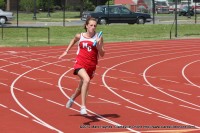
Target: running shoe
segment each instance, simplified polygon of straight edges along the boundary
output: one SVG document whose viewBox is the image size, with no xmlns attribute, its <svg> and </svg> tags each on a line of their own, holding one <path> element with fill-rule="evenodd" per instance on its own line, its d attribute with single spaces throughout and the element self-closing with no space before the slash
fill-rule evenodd
<svg viewBox="0 0 200 133">
<path fill-rule="evenodd" d="M 66 105 L 66 108 L 70 108 L 72 105 L 74 101 L 70 98 Z"/>
<path fill-rule="evenodd" d="M 80 112 L 81 115 L 87 115 L 86 107 L 84 106 L 82 106 Z"/>
</svg>

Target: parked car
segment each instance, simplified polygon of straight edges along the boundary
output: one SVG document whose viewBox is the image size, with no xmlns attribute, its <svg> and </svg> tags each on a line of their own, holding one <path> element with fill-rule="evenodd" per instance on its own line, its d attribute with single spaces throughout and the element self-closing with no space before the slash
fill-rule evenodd
<svg viewBox="0 0 200 133">
<path fill-rule="evenodd" d="M 170 12 L 170 8 L 167 2 L 168 1 L 165 1 L 155 0 L 155 12 L 158 14 L 169 14 Z"/>
<path fill-rule="evenodd" d="M 180 8 L 179 12 L 179 16 L 194 16 L 194 8 L 193 8 L 189 6 L 189 8 L 188 10 L 188 6 L 182 6 L 184 7 Z"/>
<path fill-rule="evenodd" d="M 7 21 L 11 21 L 14 20 L 14 13 L 5 11 L 4 12 L 1 8 L 0 11 L 0 22 L 1 24 L 5 24 Z"/>
<path fill-rule="evenodd" d="M 145 24 L 147 22 L 151 22 L 152 19 L 150 14 L 145 13 L 133 12 L 129 10 L 129 9 L 122 5 L 110 5 L 108 10 L 108 6 L 106 5 L 102 5 L 104 6 L 97 6 L 94 11 L 86 11 L 82 13 L 82 15 L 81 20 L 85 21 L 88 17 L 92 17 L 96 18 L 98 23 L 101 24 L 118 23 L 122 23 L 135 24 L 133 23 L 141 24 Z"/>
</svg>

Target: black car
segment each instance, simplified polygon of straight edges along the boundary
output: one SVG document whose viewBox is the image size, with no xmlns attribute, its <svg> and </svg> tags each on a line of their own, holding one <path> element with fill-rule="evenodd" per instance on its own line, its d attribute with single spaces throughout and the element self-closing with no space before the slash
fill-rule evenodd
<svg viewBox="0 0 200 133">
<path fill-rule="evenodd" d="M 104 6 L 97 6 L 93 12 L 87 11 L 82 13 L 82 15 L 81 20 L 85 21 L 88 17 L 92 17 L 96 18 L 98 23 L 100 24 L 117 23 L 125 23 L 132 24 L 136 23 L 139 24 L 143 24 L 147 22 L 151 22 L 152 19 L 150 14 L 145 13 L 133 12 L 129 10 L 129 9 L 124 6 L 120 5 L 113 5 L 109 6 L 109 10 L 107 5 L 102 5 Z"/>
<path fill-rule="evenodd" d="M 188 6 L 182 6 L 184 7 L 180 8 L 179 12 L 179 16 L 194 16 L 194 8 L 193 8 L 189 6 L 189 8 L 188 10 Z"/>
</svg>

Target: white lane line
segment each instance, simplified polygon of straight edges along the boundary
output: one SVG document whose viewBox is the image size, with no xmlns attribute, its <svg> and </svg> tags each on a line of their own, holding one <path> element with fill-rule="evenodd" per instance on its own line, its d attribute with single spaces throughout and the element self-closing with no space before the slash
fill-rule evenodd
<svg viewBox="0 0 200 133">
<path fill-rule="evenodd" d="M 4 69 L 0 69 L 2 71 L 10 73 L 9 72 L 9 71 Z"/>
<path fill-rule="evenodd" d="M 94 98 L 96 96 L 90 95 L 87 96 Z"/>
<path fill-rule="evenodd" d="M 11 54 L 17 54 L 19 52 L 13 51 L 5 51 Z"/>
<path fill-rule="evenodd" d="M 37 123 L 38 124 L 42 125 L 43 126 L 47 126 L 45 124 L 35 119 L 32 119 L 32 121 Z"/>
<path fill-rule="evenodd" d="M 192 125 L 182 121 L 169 117 L 165 116 L 159 116 L 157 117 L 165 119 L 171 121 L 172 121 L 185 125 L 189 126 L 193 126 L 195 128 L 200 128 L 198 126 Z"/>
<path fill-rule="evenodd" d="M 23 63 L 29 62 L 35 60 L 33 59 L 28 59 L 30 60 L 20 61 L 22 62 L 13 63 L 6 65 L 0 67 L 0 68 L 4 68 L 10 66 L 16 65 L 17 64 L 21 65 Z M 45 59 L 51 57 L 49 56 L 44 56 L 46 57 L 38 58 L 39 59 Z M 66 59 L 67 60 L 62 60 L 64 61 L 68 60 Z M 5 60 L 8 62 L 10 61 Z"/>
<path fill-rule="evenodd" d="M 11 111 L 22 116 L 26 118 L 30 118 L 28 116 L 21 113 L 15 110 L 11 109 L 9 110 Z"/>
<path fill-rule="evenodd" d="M 176 81 L 166 79 L 160 78 L 160 80 L 166 81 L 174 83 L 181 83 Z"/>
<path fill-rule="evenodd" d="M 9 71 L 9 73 L 19 76 L 20 74 L 13 72 Z"/>
<path fill-rule="evenodd" d="M 154 100 L 159 101 L 166 103 L 173 104 L 173 102 L 171 102 L 164 100 L 152 97 L 149 97 L 149 98 Z"/>
<path fill-rule="evenodd" d="M 54 72 L 48 71 L 45 72 L 55 75 L 61 75 L 59 74 Z"/>
<path fill-rule="evenodd" d="M 186 95 L 193 95 L 188 93 L 187 93 L 175 90 L 169 89 L 168 88 L 169 91 L 178 93 Z"/>
<path fill-rule="evenodd" d="M 7 84 L 0 82 L 1 85 L 8 86 Z"/>
<path fill-rule="evenodd" d="M 92 82 L 89 83 L 95 85 L 98 83 Z"/>
<path fill-rule="evenodd" d="M 194 87 L 194 85 L 188 83 L 184 83 L 185 85 Z"/>
<path fill-rule="evenodd" d="M 122 70 L 118 70 L 121 72 L 130 74 L 134 75 L 136 74 L 128 71 Z"/>
<path fill-rule="evenodd" d="M 36 67 L 32 69 L 25 72 L 16 78 L 12 83 L 10 87 L 11 93 L 12 96 L 15 102 L 27 113 L 39 122 L 41 123 L 46 127 L 57 132 L 62 133 L 63 133 L 63 132 L 52 126 L 36 116 L 28 110 L 20 103 L 15 94 L 14 90 L 14 86 L 19 79 L 25 75 L 30 72 L 39 69 L 37 68 L 42 68 L 42 67 L 57 63 L 61 62 L 62 61 L 57 61 L 55 62 L 50 62 L 52 63 L 42 65 L 38 67 Z"/>
<path fill-rule="evenodd" d="M 179 48 L 179 50 L 183 50 L 192 49 L 189 47 L 184 47 L 176 46 L 172 48 L 167 47 L 163 46 L 165 47 L 153 48 L 148 48 L 147 50 L 147 47 L 141 47 L 142 51 L 144 51 L 145 48 L 145 51 L 149 51 L 150 49 L 150 51 L 155 50 L 155 52 L 159 52 L 170 51 L 172 52 L 172 50 L 178 50 L 174 48 Z M 133 48 L 134 50 L 127 49 L 129 50 L 125 51 L 120 51 L 120 54 L 124 53 L 128 53 L 126 52 L 130 53 L 131 51 L 135 51 L 139 52 L 137 51 L 139 50 L 135 50 L 135 48 Z M 108 56 L 110 54 L 117 53 L 118 55 L 119 51 L 118 50 L 115 52 L 111 51 L 113 52 L 110 51 L 108 54 L 107 52 Z M 195 48 L 199 48 L 199 46 L 197 47 L 191 47 L 194 49 Z M 144 54 L 148 52 L 142 52 L 143 55 Z M 120 48 L 121 50 L 123 49 L 121 48 Z M 141 51 L 139 51 L 140 52 L 141 54 Z M 163 49 L 165 50 L 162 50 Z"/>
<path fill-rule="evenodd" d="M 194 110 L 200 111 L 200 109 L 195 108 L 183 105 L 179 105 L 179 106 L 187 108 Z"/>
<path fill-rule="evenodd" d="M 76 78 L 75 77 L 65 76 L 63 77 L 76 80 Z"/>
<path fill-rule="evenodd" d="M 135 84 L 140 84 L 138 82 L 134 82 L 129 80 L 119 79 L 122 81 Z"/>
<path fill-rule="evenodd" d="M 27 94 L 34 96 L 38 98 L 42 99 L 43 97 L 37 95 L 30 92 L 27 92 Z"/>
<path fill-rule="evenodd" d="M 8 107 L 2 104 L 0 104 L 0 106 L 4 108 L 8 108 Z"/>
<path fill-rule="evenodd" d="M 66 66 L 56 64 L 52 64 L 59 67 L 66 68 Z"/>
<path fill-rule="evenodd" d="M 119 79 L 117 77 L 107 76 L 106 77 L 106 78 L 117 79 Z"/>
<path fill-rule="evenodd" d="M 53 86 L 53 84 L 51 83 L 40 80 L 38 80 L 39 82 L 49 85 Z"/>
<path fill-rule="evenodd" d="M 126 108 L 134 110 L 140 112 L 148 114 L 152 114 L 153 113 L 141 110 L 127 106 L 125 106 Z"/>
<path fill-rule="evenodd" d="M 74 90 L 64 87 L 62 88 L 69 91 L 73 91 Z M 57 87 L 59 87 L 58 85 Z"/>
<path fill-rule="evenodd" d="M 36 79 L 31 77 L 25 76 L 24 77 L 28 79 L 33 80 L 35 81 Z"/>
<path fill-rule="evenodd" d="M 145 86 L 150 87 L 150 85 L 146 84 L 142 84 Z"/>
<path fill-rule="evenodd" d="M 37 60 L 45 64 L 46 64 L 50 62 L 43 61 L 41 60 Z"/>
<path fill-rule="evenodd" d="M 184 67 L 183 66 L 182 73 L 183 76 L 185 80 L 186 78 L 186 82 L 187 81 L 192 85 L 198 88 L 200 88 L 200 86 L 195 84 L 187 78 L 185 74 L 185 70 L 188 66 L 192 64 L 200 61 L 200 60 L 196 60 L 196 61 L 191 62 Z"/>
<path fill-rule="evenodd" d="M 120 90 L 117 88 L 111 87 L 111 89 L 116 90 Z M 106 87 L 104 85 L 101 86 Z"/>
<path fill-rule="evenodd" d="M 118 105 L 122 105 L 116 102 L 114 102 L 101 98 L 97 98 L 100 100 L 110 103 Z"/>
<path fill-rule="evenodd" d="M 111 70 L 116 67 L 124 64 L 127 63 L 135 61 L 149 58 L 158 57 L 163 55 L 167 56 L 165 55 L 172 55 L 180 53 L 184 53 L 186 54 L 187 52 L 191 53 L 193 51 L 200 51 L 198 50 L 193 50 L 189 51 L 177 52 L 162 54 L 158 54 L 142 57 L 130 60 L 125 61 L 117 64 L 107 69 L 104 73 L 102 77 L 102 81 L 107 89 L 117 96 L 126 101 L 141 108 L 154 113 L 160 115 L 164 117 L 167 117 L 173 119 L 170 117 L 165 115 L 150 109 L 133 102 L 126 98 L 122 96 L 116 92 L 111 89 L 110 88 L 106 83 L 105 79 L 106 79 L 105 77 L 107 73 Z M 147 68 L 143 73 L 143 77 L 146 82 L 147 83 L 152 87 L 159 91 L 176 99 L 177 99 L 176 97 L 169 94 L 161 90 L 160 90 L 151 84 L 150 84 L 146 78 L 146 72 L 151 66 Z M 110 59 L 124 56 L 123 54 L 122 56 L 120 56 L 110 57 Z M 195 56 L 200 54 L 194 54 L 192 55 L 188 55 L 191 56 Z M 176 120 L 174 117 L 173 120 L 179 121 L 181 122 L 180 120 Z M 187 124 L 187 125 L 191 125 L 193 126 L 192 124 L 188 123 Z M 181 56 L 184 57 L 189 57 L 187 56 Z M 180 100 L 183 100 L 181 99 L 177 98 Z M 129 54 L 132 55 L 134 54 Z M 179 58 L 181 58 L 180 56 Z M 200 128 L 199 126 L 198 128 Z"/>
<path fill-rule="evenodd" d="M 66 105 L 64 105 L 59 103 L 49 99 L 46 99 L 47 101 L 55 104 L 63 107 L 64 106 Z"/>
<path fill-rule="evenodd" d="M 39 68 L 35 69 L 39 71 L 45 72 L 45 70 Z"/>
<path fill-rule="evenodd" d="M 121 90 L 124 92 L 128 93 L 139 96 L 144 96 L 144 95 L 132 92 L 125 90 Z"/>
<path fill-rule="evenodd" d="M 13 87 L 13 89 L 23 92 L 25 91 L 16 87 Z"/>
<path fill-rule="evenodd" d="M 180 56 L 176 57 L 178 56 L 175 57 L 166 59 L 155 63 L 149 66 L 144 70 L 143 77 L 147 84 L 151 85 L 151 87 L 164 94 L 170 97 L 185 103 L 198 107 L 200 107 L 200 105 L 195 104 L 190 102 L 177 97 L 164 91 L 157 88 L 157 87 L 150 83 L 150 80 L 149 82 L 146 76 L 147 70 L 148 72 L 150 68 L 156 65 L 164 62 L 173 60 L 183 58 L 195 56 L 199 56 L 200 54 L 191 54 L 189 55 Z M 174 52 L 173 54 L 175 54 Z"/>
<path fill-rule="evenodd" d="M 33 67 L 25 65 L 23 64 L 19 64 L 22 66 L 26 68 L 31 68 Z"/>
<path fill-rule="evenodd" d="M 105 122 L 109 123 L 116 126 L 122 126 L 122 125 L 117 123 L 102 116 L 98 114 L 97 114 L 94 112 L 88 109 L 87 110 L 87 111 L 99 117 L 98 118 L 98 119 Z M 61 75 L 58 81 L 58 85 L 60 90 L 63 94 L 63 95 L 69 99 L 70 98 L 64 91 L 61 85 L 61 81 L 63 78 L 65 74 L 66 74 L 74 68 L 72 68 L 70 69 Z M 128 130 L 132 132 L 139 133 L 141 132 L 134 130 L 130 128 L 125 128 Z M 82 106 L 76 102 L 73 103 L 80 107 Z"/>
</svg>

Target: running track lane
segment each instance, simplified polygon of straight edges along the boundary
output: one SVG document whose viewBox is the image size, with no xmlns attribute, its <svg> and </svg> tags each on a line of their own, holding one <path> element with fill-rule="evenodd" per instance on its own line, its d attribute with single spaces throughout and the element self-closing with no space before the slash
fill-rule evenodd
<svg viewBox="0 0 200 133">
<path fill-rule="evenodd" d="M 106 48 L 107 52 L 105 57 L 100 59 L 95 78 L 91 81 L 90 92 L 88 99 L 88 108 L 89 116 L 85 117 L 79 115 L 79 108 L 80 98 L 78 98 L 72 109 L 66 109 L 65 104 L 72 93 L 77 86 L 78 80 L 76 76 L 72 75 L 71 67 L 74 65 L 75 47 L 64 60 L 58 60 L 57 58 L 63 51 L 66 47 L 45 47 L 23 48 L 1 48 L 0 53 L 0 103 L 1 123 L 0 130 L 6 132 L 65 132 L 145 132 L 149 131 L 160 132 L 164 132 L 176 130 L 178 132 L 199 132 L 200 123 L 198 117 L 200 109 L 199 100 L 200 96 L 199 92 L 199 76 L 198 69 L 200 64 L 199 59 L 200 52 L 199 40 L 171 40 L 169 41 L 154 41 L 134 42 L 114 43 L 106 44 Z"/>
</svg>

